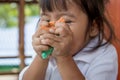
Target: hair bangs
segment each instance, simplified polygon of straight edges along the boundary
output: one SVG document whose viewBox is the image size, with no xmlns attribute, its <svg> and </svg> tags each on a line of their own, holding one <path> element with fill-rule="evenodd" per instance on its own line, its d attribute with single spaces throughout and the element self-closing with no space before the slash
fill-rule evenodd
<svg viewBox="0 0 120 80">
<path fill-rule="evenodd" d="M 43 11 L 47 11 L 51 12 L 55 10 L 63 11 L 62 10 L 64 11 L 68 9 L 67 6 L 67 1 L 70 1 L 68 0 L 40 0 L 40 6 L 42 10 Z"/>
</svg>

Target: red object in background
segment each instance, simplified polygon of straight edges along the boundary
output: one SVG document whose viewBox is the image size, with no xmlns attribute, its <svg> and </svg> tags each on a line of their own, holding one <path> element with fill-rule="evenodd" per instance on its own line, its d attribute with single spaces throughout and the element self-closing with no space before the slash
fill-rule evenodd
<svg viewBox="0 0 120 80">
<path fill-rule="evenodd" d="M 110 4 L 109 2 L 107 9 L 108 8 L 109 15 L 111 19 L 112 23 L 114 26 L 115 31 L 116 35 L 120 41 L 120 0 L 110 0 Z M 117 50 L 118 54 L 118 63 L 119 61 L 118 65 L 119 64 L 118 76 L 118 80 L 120 80 L 120 44 L 117 43 L 113 41 L 113 43 L 115 46 Z"/>
</svg>

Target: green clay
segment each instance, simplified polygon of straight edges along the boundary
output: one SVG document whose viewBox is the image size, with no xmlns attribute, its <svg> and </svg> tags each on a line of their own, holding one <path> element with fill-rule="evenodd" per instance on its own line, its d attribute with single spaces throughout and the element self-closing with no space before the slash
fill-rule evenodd
<svg viewBox="0 0 120 80">
<path fill-rule="evenodd" d="M 42 51 L 42 55 L 41 55 L 43 59 L 45 59 L 51 54 L 52 54 L 54 48 L 53 47 L 49 47 L 51 48 L 45 51 Z"/>
</svg>

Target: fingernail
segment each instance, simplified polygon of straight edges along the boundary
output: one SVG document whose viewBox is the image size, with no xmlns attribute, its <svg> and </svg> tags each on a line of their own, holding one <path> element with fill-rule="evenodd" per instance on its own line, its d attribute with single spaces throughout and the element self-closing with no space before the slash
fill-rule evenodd
<svg viewBox="0 0 120 80">
<path fill-rule="evenodd" d="M 44 37 L 42 36 L 40 36 L 40 39 L 44 39 Z"/>
<path fill-rule="evenodd" d="M 41 41 L 44 45 L 45 41 L 45 40 L 41 40 Z"/>
</svg>

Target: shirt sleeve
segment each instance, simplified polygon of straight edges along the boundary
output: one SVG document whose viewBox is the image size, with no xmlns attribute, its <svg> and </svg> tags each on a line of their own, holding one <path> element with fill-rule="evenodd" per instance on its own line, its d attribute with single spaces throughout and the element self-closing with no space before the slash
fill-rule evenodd
<svg viewBox="0 0 120 80">
<path fill-rule="evenodd" d="M 30 66 L 25 67 L 20 73 L 19 76 L 19 80 L 23 80 L 22 79 L 25 72 L 28 68 Z"/>
<path fill-rule="evenodd" d="M 113 48 L 111 50 L 107 50 L 104 54 L 100 56 L 90 64 L 90 67 L 89 67 L 85 77 L 86 77 L 86 80 L 117 80 L 118 68 L 118 63 L 116 50 Z"/>
<path fill-rule="evenodd" d="M 22 80 L 23 76 L 25 72 L 28 68 L 30 66 L 25 67 L 20 73 L 19 76 L 19 80 Z M 31 63 L 33 61 L 36 55 L 37 54 L 33 55 L 32 54 Z"/>
</svg>

